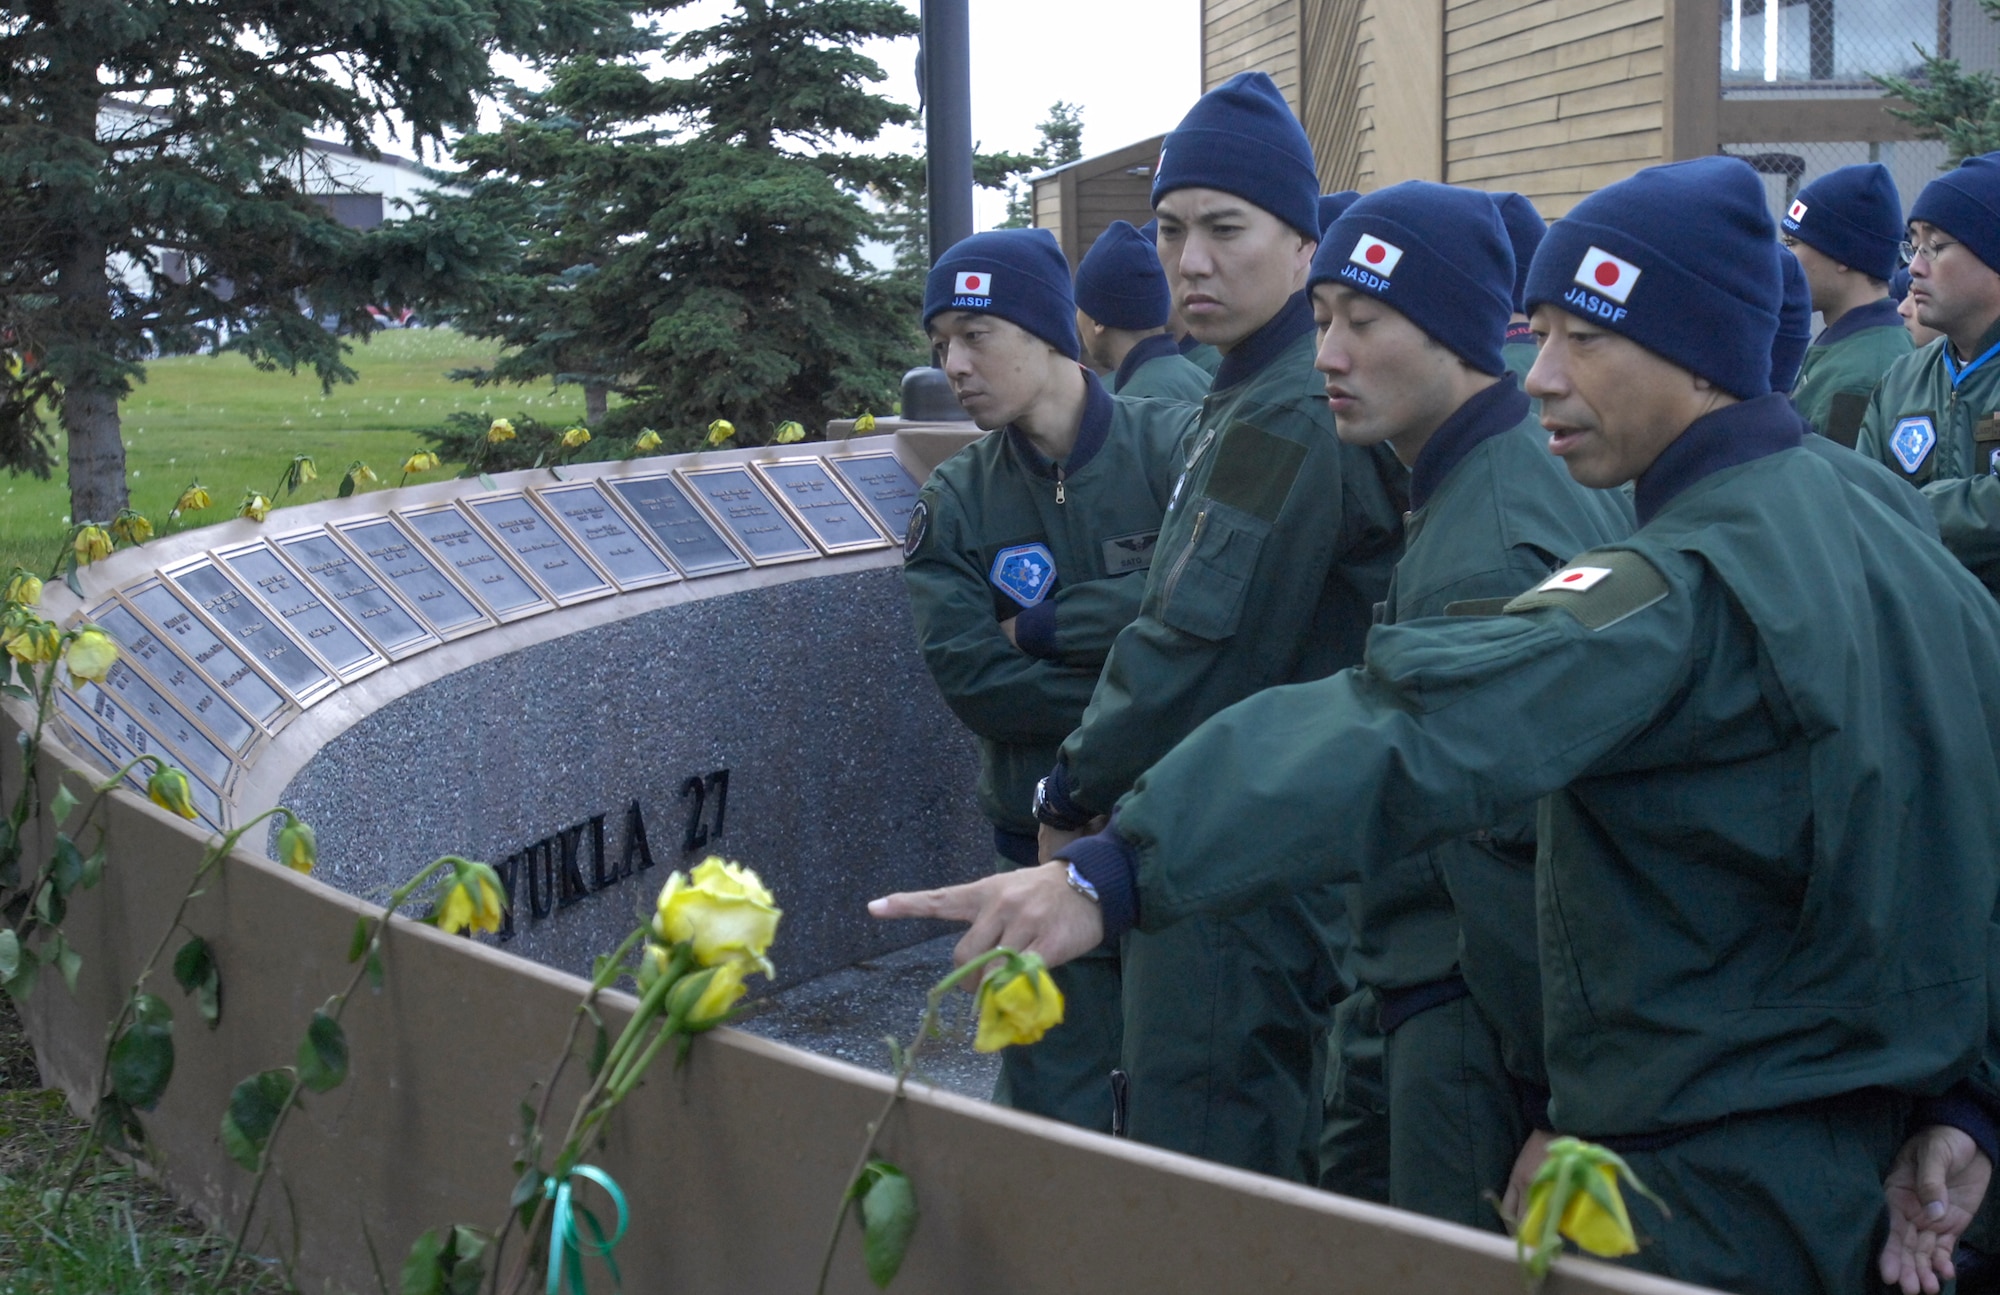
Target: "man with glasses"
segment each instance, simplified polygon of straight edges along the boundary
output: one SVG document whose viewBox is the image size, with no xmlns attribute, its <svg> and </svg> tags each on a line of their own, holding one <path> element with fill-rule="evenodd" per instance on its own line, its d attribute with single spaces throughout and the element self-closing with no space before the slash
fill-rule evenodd
<svg viewBox="0 0 2000 1295">
<path fill-rule="evenodd" d="M 1909 214 L 1911 295 L 1919 322 L 1944 334 L 1941 342 L 1899 359 L 1883 376 L 1862 423 L 1856 449 L 1886 464 L 1924 492 L 1933 509 L 1944 544 L 1991 590 L 2000 591 L 2000 274 L 1993 267 L 2000 266 L 2000 152 L 1974 157 L 1927 185 Z"/>
<path fill-rule="evenodd" d="M 1912 349 L 1887 284 L 1896 271 L 1903 224 L 1900 196 L 1888 169 L 1877 162 L 1838 168 L 1803 188 L 1781 222 L 1781 239 L 1803 269 L 1813 309 L 1821 313 L 1825 326 L 1806 352 L 1792 395 L 1794 405 L 1813 430 L 1852 448 L 1876 386 L 1889 367 Z"/>
</svg>

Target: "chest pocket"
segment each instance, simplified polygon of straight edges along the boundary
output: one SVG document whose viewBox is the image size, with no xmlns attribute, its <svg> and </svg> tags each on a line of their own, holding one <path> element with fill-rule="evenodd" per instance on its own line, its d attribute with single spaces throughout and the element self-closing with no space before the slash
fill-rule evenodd
<svg viewBox="0 0 2000 1295">
<path fill-rule="evenodd" d="M 1974 431 L 1975 453 L 1971 470 L 1972 474 L 1983 473 L 2000 477 L 2000 414 L 1991 414 L 1977 422 Z"/>
<path fill-rule="evenodd" d="M 1185 541 L 1170 558 L 1162 555 L 1155 561 L 1156 573 L 1161 563 L 1166 565 L 1159 584 L 1158 618 L 1172 628 L 1204 640 L 1219 641 L 1231 637 L 1238 629 L 1248 591 L 1272 523 L 1214 499 L 1197 500 L 1198 511 Z"/>
</svg>

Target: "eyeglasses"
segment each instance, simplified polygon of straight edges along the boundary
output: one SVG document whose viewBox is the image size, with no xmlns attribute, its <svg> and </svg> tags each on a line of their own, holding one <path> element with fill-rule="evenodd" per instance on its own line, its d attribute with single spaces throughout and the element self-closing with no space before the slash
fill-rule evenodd
<svg viewBox="0 0 2000 1295">
<path fill-rule="evenodd" d="M 1781 235 L 1779 239 L 1780 244 L 1788 250 L 1795 249 L 1799 240 L 1792 236 L 1788 235 Z"/>
<path fill-rule="evenodd" d="M 1943 251 L 1960 244 L 1955 241 L 1947 241 L 1933 240 L 1927 243 L 1921 243 L 1905 240 L 1900 245 L 1900 251 L 1906 261 L 1913 262 L 1920 257 L 1931 264 L 1935 264 Z"/>
</svg>

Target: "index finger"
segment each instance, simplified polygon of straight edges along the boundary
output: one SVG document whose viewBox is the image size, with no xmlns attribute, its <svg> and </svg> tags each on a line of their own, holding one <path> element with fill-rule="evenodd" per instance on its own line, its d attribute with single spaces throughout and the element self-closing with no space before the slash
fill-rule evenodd
<svg viewBox="0 0 2000 1295">
<path fill-rule="evenodd" d="M 883 920 L 930 918 L 969 923 L 978 916 L 981 906 L 977 890 L 978 882 L 951 887 L 924 891 L 896 893 L 870 901 L 868 908 L 871 916 Z"/>
</svg>

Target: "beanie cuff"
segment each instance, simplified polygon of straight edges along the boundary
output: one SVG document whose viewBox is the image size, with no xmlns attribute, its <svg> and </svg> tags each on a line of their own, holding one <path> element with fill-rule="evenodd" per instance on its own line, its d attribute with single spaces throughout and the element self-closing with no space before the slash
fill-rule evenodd
<svg viewBox="0 0 2000 1295">
<path fill-rule="evenodd" d="M 1143 331 L 1165 326 L 1170 318 L 1171 304 L 1165 293 L 1163 279 L 1161 293 L 1140 295 L 1122 294 L 1090 288 L 1081 282 L 1077 285 L 1076 305 L 1096 323 L 1105 327 L 1131 331 Z"/>
<path fill-rule="evenodd" d="M 1415 232 L 1399 222 L 1371 211 L 1339 217 L 1326 231 L 1329 256 L 1316 258 L 1307 289 L 1326 282 L 1345 285 L 1383 302 L 1412 321 L 1427 336 L 1482 373 L 1496 376 L 1506 371 L 1501 351 L 1512 310 L 1510 281 L 1502 292 L 1466 273 L 1454 259 L 1437 251 Z M 1389 274 L 1379 274 L 1352 259 L 1362 237 L 1370 237 L 1393 246 L 1399 254 Z"/>
<path fill-rule="evenodd" d="M 1951 182 L 1957 173 L 1949 172 L 1927 183 L 1908 215 L 1909 223 L 1921 221 L 1936 226 L 1967 246 L 1974 256 L 1991 269 L 2000 270 L 2000 213 Z"/>
<path fill-rule="evenodd" d="M 1265 210 L 1312 241 L 1320 239 L 1318 208 L 1320 196 L 1316 172 L 1292 151 L 1250 134 L 1197 127 L 1177 129 L 1167 136 L 1163 149 L 1163 164 L 1150 193 L 1154 208 L 1167 193 L 1186 188 L 1211 188 L 1237 196 Z"/>
<path fill-rule="evenodd" d="M 1808 210 L 1809 224 L 1787 216 L 1780 222 L 1784 232 L 1840 264 L 1886 282 L 1898 265 L 1900 239 L 1885 239 L 1856 225 L 1822 203 Z"/>
</svg>

